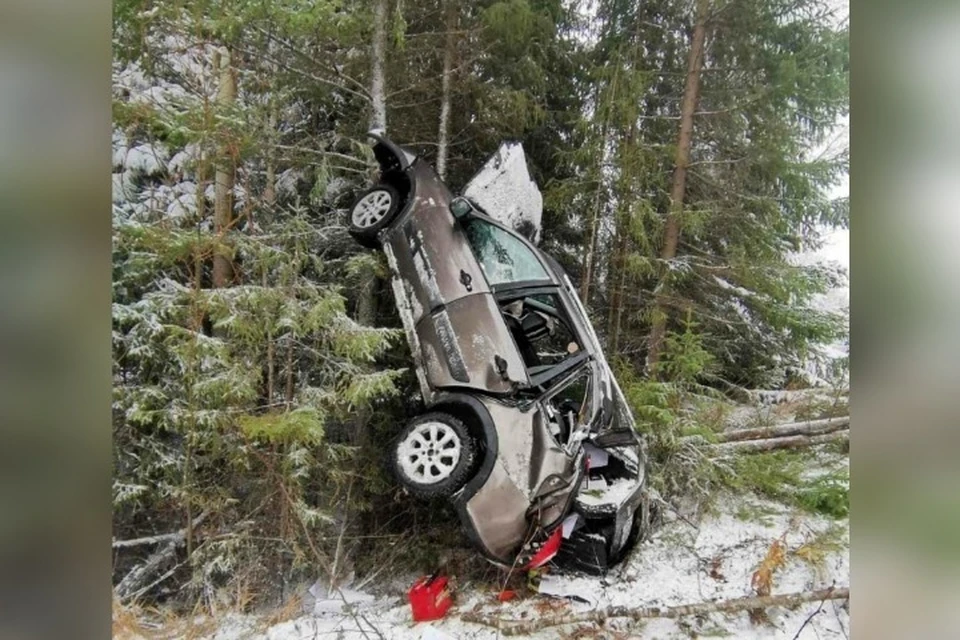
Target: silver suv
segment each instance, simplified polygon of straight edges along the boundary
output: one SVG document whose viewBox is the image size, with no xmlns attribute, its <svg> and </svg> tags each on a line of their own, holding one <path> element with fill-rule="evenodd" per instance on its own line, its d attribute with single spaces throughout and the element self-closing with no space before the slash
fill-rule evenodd
<svg viewBox="0 0 960 640">
<path fill-rule="evenodd" d="M 645 459 L 632 414 L 600 348 L 598 340 L 572 284 L 560 265 L 521 235 L 498 223 L 467 198 L 454 197 L 427 162 L 372 131 L 374 153 L 381 168 L 379 183 L 361 194 L 350 210 L 350 232 L 363 246 L 383 248 L 390 266 L 394 296 L 409 344 L 426 410 L 404 427 L 390 448 L 390 461 L 398 481 L 415 497 L 452 499 L 468 536 L 489 560 L 508 566 L 539 566 L 551 559 L 590 573 L 601 573 L 624 556 L 640 532 L 637 515 L 645 479 Z"/>
</svg>

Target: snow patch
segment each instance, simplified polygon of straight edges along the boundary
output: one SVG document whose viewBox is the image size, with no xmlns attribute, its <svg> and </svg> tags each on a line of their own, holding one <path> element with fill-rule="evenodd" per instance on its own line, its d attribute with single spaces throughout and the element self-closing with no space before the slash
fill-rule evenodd
<svg viewBox="0 0 960 640">
<path fill-rule="evenodd" d="M 563 574 L 551 569 L 540 579 L 540 595 L 499 604 L 489 592 L 463 588 L 456 595 L 457 603 L 444 619 L 427 623 L 413 624 L 409 605 L 403 595 L 383 596 L 362 604 L 362 613 L 325 613 L 308 615 L 261 630 L 253 616 L 226 616 L 211 640 L 255 639 L 260 640 L 292 640 L 333 637 L 356 639 L 378 637 L 394 640 L 440 640 L 446 638 L 489 640 L 503 637 L 498 629 L 462 621 L 460 614 L 470 611 L 505 620 L 528 620 L 544 615 L 544 597 L 562 599 L 555 614 L 584 612 L 613 606 L 632 608 L 669 606 L 751 596 L 751 578 L 773 541 L 783 536 L 787 547 L 786 564 L 773 574 L 773 595 L 826 587 L 834 582 L 839 586 L 849 585 L 849 559 L 847 523 L 795 512 L 782 504 L 747 496 L 721 498 L 713 511 L 694 525 L 677 519 L 665 524 L 650 540 L 637 546 L 618 577 L 601 578 Z M 792 609 L 768 608 L 769 624 L 753 624 L 746 612 L 671 619 L 650 619 L 641 626 L 624 619 L 607 619 L 604 629 L 623 633 L 624 637 L 669 638 L 722 635 L 741 639 L 792 638 L 820 604 L 814 601 Z M 821 614 L 813 617 L 798 637 L 805 639 L 845 637 L 849 629 L 849 614 L 840 601 L 826 601 Z M 822 563 L 813 567 L 792 552 L 837 524 L 843 527 L 839 550 L 828 550 Z M 545 640 L 564 636 L 560 628 L 545 628 L 526 637 Z M 744 509 L 762 514 L 744 518 Z"/>
</svg>

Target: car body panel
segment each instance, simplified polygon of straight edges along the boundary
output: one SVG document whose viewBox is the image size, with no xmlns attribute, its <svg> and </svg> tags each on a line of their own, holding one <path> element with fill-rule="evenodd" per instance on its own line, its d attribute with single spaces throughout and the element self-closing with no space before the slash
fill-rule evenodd
<svg viewBox="0 0 960 640">
<path fill-rule="evenodd" d="M 416 325 L 416 331 L 423 356 L 427 380 L 434 388 L 463 387 L 499 394 L 511 393 L 517 384 L 526 384 L 527 377 L 523 362 L 516 348 L 512 346 L 512 340 L 491 294 L 487 292 L 463 297 L 422 318 Z M 502 357 L 506 364 L 505 375 L 501 375 L 496 368 L 496 356 Z"/>
<path fill-rule="evenodd" d="M 386 230 L 383 240 L 393 249 L 400 275 L 406 275 L 409 281 L 414 324 L 427 314 L 466 295 L 489 292 L 479 265 L 470 248 L 464 233 L 449 210 L 450 193 L 428 165 L 417 160 L 409 169 L 416 191 L 406 209 L 394 224 Z"/>
<path fill-rule="evenodd" d="M 545 429 L 539 408 L 532 408 L 524 412 L 491 398 L 480 398 L 496 430 L 498 451 L 490 476 L 476 492 L 468 496 L 461 496 L 466 513 L 471 517 L 474 529 L 488 551 L 487 555 L 498 562 L 509 564 L 530 531 L 528 515 L 535 496 L 546 496 L 545 505 L 566 504 L 574 491 L 580 457 L 566 454 Z M 552 519 L 561 518 L 560 508 Z"/>
</svg>

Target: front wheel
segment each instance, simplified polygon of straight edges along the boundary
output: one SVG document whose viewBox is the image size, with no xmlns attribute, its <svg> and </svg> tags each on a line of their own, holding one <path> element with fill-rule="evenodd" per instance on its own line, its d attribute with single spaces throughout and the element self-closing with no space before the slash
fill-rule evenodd
<svg viewBox="0 0 960 640">
<path fill-rule="evenodd" d="M 349 227 L 351 235 L 360 243 L 368 247 L 374 247 L 378 245 L 377 234 L 392 221 L 400 207 L 400 197 L 398 191 L 388 184 L 380 184 L 362 193 L 356 200 L 350 209 L 349 220 Z"/>
<path fill-rule="evenodd" d="M 416 418 L 407 425 L 394 442 L 391 453 L 391 460 L 394 473 L 401 484 L 412 494 L 420 498 L 449 497 L 462 488 L 471 477 L 477 453 L 477 445 L 462 422 L 451 415 L 440 412 L 432 412 Z"/>
</svg>

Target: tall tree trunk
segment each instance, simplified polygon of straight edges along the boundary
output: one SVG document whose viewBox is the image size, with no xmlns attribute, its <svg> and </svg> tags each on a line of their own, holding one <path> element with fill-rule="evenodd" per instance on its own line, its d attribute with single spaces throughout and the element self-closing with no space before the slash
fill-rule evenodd
<svg viewBox="0 0 960 640">
<path fill-rule="evenodd" d="M 580 286 L 580 296 L 581 300 L 585 306 L 589 304 L 589 300 L 590 288 L 593 276 L 596 239 L 599 223 L 601 203 L 602 180 L 597 186 L 593 207 L 587 244 L 582 263 L 582 274 Z"/>
<path fill-rule="evenodd" d="M 709 0 L 697 0 L 695 24 L 692 37 L 685 88 L 681 104 L 680 125 L 670 197 L 670 207 L 665 223 L 663 241 L 660 257 L 662 262 L 660 282 L 657 287 L 657 294 L 650 333 L 648 338 L 647 371 L 656 376 L 656 368 L 660 358 L 667 322 L 667 313 L 664 301 L 666 285 L 665 280 L 669 275 L 669 262 L 675 258 L 680 234 L 680 224 L 684 201 L 687 170 L 689 165 L 693 126 L 693 117 L 699 97 L 700 78 L 703 64 L 707 17 L 709 10 Z"/>
<path fill-rule="evenodd" d="M 597 160 L 598 176 L 598 182 L 592 209 L 592 215 L 587 245 L 583 260 L 582 273 L 580 287 L 580 297 L 584 305 L 588 305 L 588 300 L 593 277 L 596 270 L 596 247 L 603 191 L 603 168 L 606 157 L 607 139 L 609 128 L 609 109 L 603 116 L 603 122 L 601 127 L 599 156 Z M 612 80 L 609 101 L 614 101 L 616 97 L 618 76 L 615 72 Z M 601 94 L 598 88 L 595 100 L 599 103 L 601 98 Z"/>
<path fill-rule="evenodd" d="M 278 115 L 276 106 L 271 106 L 268 118 L 268 148 L 266 152 L 265 163 L 265 184 L 263 194 L 263 201 L 267 209 L 272 209 L 276 202 L 276 173 L 274 149 L 274 145 L 276 142 L 276 132 Z"/>
<path fill-rule="evenodd" d="M 373 30 L 371 85 L 372 113 L 370 125 L 370 129 L 381 129 L 385 131 L 387 127 L 384 66 L 386 40 L 387 0 L 374 0 L 374 21 Z"/>
<path fill-rule="evenodd" d="M 603 185 L 603 164 L 605 157 L 606 140 L 608 128 L 606 120 L 602 126 L 601 137 L 601 149 L 598 161 L 598 182 L 593 203 L 587 244 L 583 259 L 582 274 L 580 286 L 580 297 L 584 305 L 588 305 L 590 291 L 595 265 L 595 251 L 602 203 Z"/>
<path fill-rule="evenodd" d="M 385 134 L 387 127 L 385 85 L 384 66 L 385 59 L 386 39 L 387 0 L 375 0 L 374 9 L 374 28 L 372 48 L 371 88 L 372 112 L 370 129 L 381 129 Z M 378 305 L 377 294 L 380 289 L 379 278 L 374 277 L 360 290 L 357 307 L 357 318 L 360 323 L 369 326 L 374 324 L 377 314 Z"/>
<path fill-rule="evenodd" d="M 220 149 L 215 176 L 215 193 L 214 224 L 215 232 L 223 237 L 229 229 L 233 219 L 233 207 L 234 203 L 233 192 L 235 180 L 235 160 L 229 146 Z M 236 78 L 229 49 L 225 47 L 220 51 L 219 80 L 217 102 L 220 109 L 231 106 L 235 102 L 237 93 Z M 233 280 L 233 265 L 231 257 L 224 248 L 218 247 L 213 258 L 213 285 L 218 288 L 227 286 Z"/>
<path fill-rule="evenodd" d="M 446 40 L 444 52 L 442 81 L 441 86 L 441 102 L 438 137 L 438 149 L 436 165 L 437 172 L 441 179 L 445 179 L 449 143 L 448 136 L 450 113 L 451 91 L 451 80 L 456 48 L 456 41 L 455 32 L 458 20 L 457 3 L 453 0 L 444 0 Z"/>
<path fill-rule="evenodd" d="M 268 117 L 267 128 L 267 136 L 268 144 L 265 159 L 265 183 L 262 198 L 264 208 L 271 211 L 276 203 L 276 187 L 275 150 L 278 113 L 277 105 L 271 105 Z M 267 369 L 266 392 L 266 401 L 267 407 L 271 407 L 273 403 L 273 395 L 276 377 L 276 347 L 272 329 L 268 327 L 266 337 L 267 347 L 266 351 Z M 266 290 L 269 286 L 268 267 L 264 266 L 261 276 L 262 287 Z"/>
<path fill-rule="evenodd" d="M 284 394 L 287 410 L 291 409 L 294 395 L 294 361 L 295 337 L 293 333 L 290 333 L 288 347 L 286 352 L 285 373 L 285 394 Z"/>
<path fill-rule="evenodd" d="M 625 284 L 625 258 L 627 247 L 627 235 L 625 222 L 623 218 L 624 213 L 620 213 L 618 217 L 615 240 L 614 255 L 608 275 L 608 288 L 610 292 L 610 307 L 608 315 L 608 341 L 607 348 L 611 353 L 615 353 L 619 346 L 619 338 L 622 314 L 623 300 L 623 295 Z"/>
</svg>

